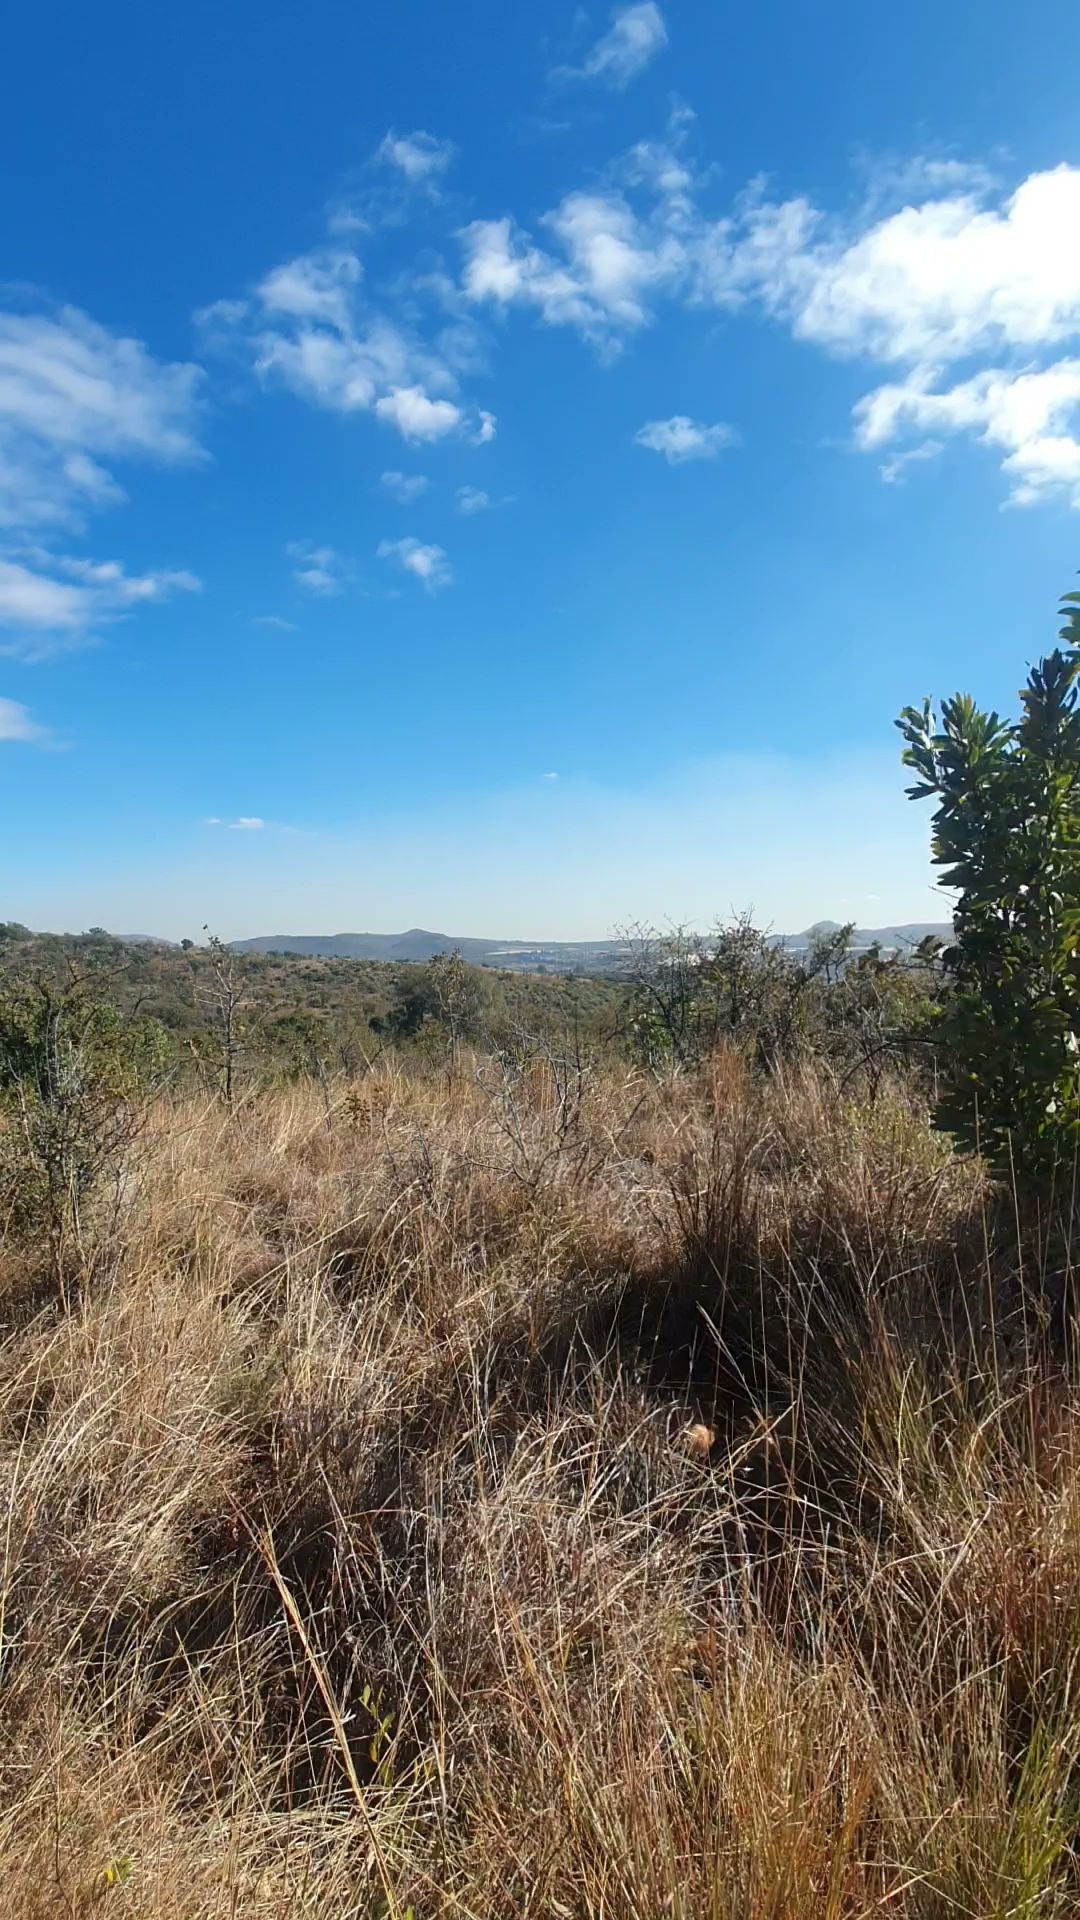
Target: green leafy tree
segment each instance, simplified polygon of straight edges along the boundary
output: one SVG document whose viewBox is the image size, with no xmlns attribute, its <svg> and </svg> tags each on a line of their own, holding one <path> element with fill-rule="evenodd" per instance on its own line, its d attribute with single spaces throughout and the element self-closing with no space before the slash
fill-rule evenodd
<svg viewBox="0 0 1080 1920">
<path fill-rule="evenodd" d="M 945 1080 L 937 1118 L 964 1146 L 980 1149 L 998 1170 L 1037 1185 L 1072 1161 L 1080 1134 L 1080 890 L 1080 594 L 1070 594 L 1062 605 L 1061 644 L 1034 667 L 1021 694 L 1022 716 L 1011 722 L 960 694 L 942 703 L 939 717 L 929 701 L 904 710 L 897 723 L 905 740 L 904 761 L 917 777 L 908 794 L 934 800 L 933 857 L 946 887 L 956 891 L 955 942 L 943 959 L 955 989 L 946 999 L 938 1026 Z"/>
</svg>

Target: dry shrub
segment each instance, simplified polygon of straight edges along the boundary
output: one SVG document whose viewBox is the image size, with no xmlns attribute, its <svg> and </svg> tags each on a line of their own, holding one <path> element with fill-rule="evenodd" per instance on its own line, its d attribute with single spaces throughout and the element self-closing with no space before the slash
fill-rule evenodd
<svg viewBox="0 0 1080 1920">
<path fill-rule="evenodd" d="M 729 1054 L 666 1084 L 612 1071 L 571 1086 L 549 1060 L 406 1074 L 383 1060 L 359 1086 L 297 1086 L 237 1103 L 162 1102 L 82 1294 L 12 1321 L 1 1349 L 0 1910 L 36 1920 L 211 1920 L 569 1916 L 574 1920 L 830 1920 L 874 1914 L 1070 1915 L 1076 1911 L 1080 1405 L 1059 1331 L 1017 1272 L 978 1166 L 952 1157 L 902 1089 L 859 1103 L 821 1074 L 763 1082 Z"/>
</svg>

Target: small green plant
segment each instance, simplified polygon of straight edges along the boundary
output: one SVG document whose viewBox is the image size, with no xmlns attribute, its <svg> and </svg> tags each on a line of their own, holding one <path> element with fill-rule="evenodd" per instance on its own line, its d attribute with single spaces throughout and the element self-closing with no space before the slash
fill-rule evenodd
<svg viewBox="0 0 1080 1920">
<path fill-rule="evenodd" d="M 43 1232 L 57 1277 L 62 1278 L 69 1244 L 79 1242 L 84 1202 L 105 1180 L 118 1178 L 126 1153 L 142 1126 L 145 1093 L 161 1080 L 167 1059 L 167 1038 L 154 1021 L 127 1021 L 97 996 L 93 980 L 73 972 L 62 986 L 40 978 L 18 977 L 0 993 L 0 1196 L 8 1223 L 32 1236 Z"/>
<path fill-rule="evenodd" d="M 934 799 L 933 857 L 946 887 L 956 892 L 955 942 L 943 959 L 955 990 L 945 1001 L 938 1026 L 945 1083 L 937 1118 L 966 1147 L 981 1150 L 995 1168 L 1025 1184 L 1041 1184 L 1070 1167 L 1080 1132 L 1080 718 L 1076 703 L 1080 666 L 1080 593 L 1065 597 L 1060 645 L 1033 667 L 1021 696 L 1022 716 L 1014 722 L 978 707 L 970 695 L 956 694 L 935 713 L 930 700 L 904 710 L 897 723 L 905 740 L 904 763 L 917 775 L 909 797 Z"/>
</svg>

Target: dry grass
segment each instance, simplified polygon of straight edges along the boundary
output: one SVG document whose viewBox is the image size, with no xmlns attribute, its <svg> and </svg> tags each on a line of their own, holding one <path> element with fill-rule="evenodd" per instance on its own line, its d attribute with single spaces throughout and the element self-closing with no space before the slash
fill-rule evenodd
<svg viewBox="0 0 1080 1920">
<path fill-rule="evenodd" d="M 860 1107 L 819 1077 L 761 1088 L 724 1057 L 700 1077 L 662 1086 L 631 1076 L 560 1076 L 549 1063 L 410 1078 L 386 1064 L 359 1084 L 259 1095 L 228 1116 L 216 1104 L 164 1104 L 113 1210 L 89 1227 L 63 1306 L 44 1294 L 24 1248 L 0 1254 L 6 1333 L 0 1354 L 3 1581 L 0 1599 L 0 1912 L 33 1920 L 301 1920 L 532 1916 L 598 1920 L 840 1920 L 840 1916 L 1073 1915 L 1078 1911 L 1080 1424 L 1058 1317 L 994 1237 L 979 1169 L 951 1158 L 904 1095 Z"/>
</svg>

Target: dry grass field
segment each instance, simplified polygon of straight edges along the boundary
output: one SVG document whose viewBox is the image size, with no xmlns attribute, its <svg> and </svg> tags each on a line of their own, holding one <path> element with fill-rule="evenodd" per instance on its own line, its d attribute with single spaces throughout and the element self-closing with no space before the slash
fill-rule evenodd
<svg viewBox="0 0 1080 1920">
<path fill-rule="evenodd" d="M 761 1082 L 723 1052 L 703 1070 L 663 1081 L 628 1070 L 581 1071 L 547 1058 L 514 1073 L 478 1058 L 410 1073 L 385 1058 L 366 1079 L 253 1093 L 235 1106 L 175 1095 L 154 1106 L 117 1182 L 84 1208 L 56 1267 L 13 1230 L 0 1246 L 3 1340 L 0 1350 L 0 1912 L 17 1920 L 511 1920 L 839 1920 L 848 1916 L 1072 1916 L 1079 1911 L 1080 1398 L 1073 1391 L 1063 1273 L 1045 1273 L 977 1164 L 952 1155 L 910 1092 L 853 1097 L 821 1071 Z"/>
</svg>

